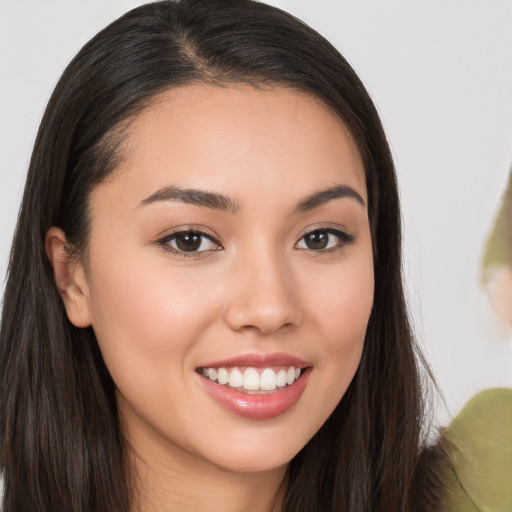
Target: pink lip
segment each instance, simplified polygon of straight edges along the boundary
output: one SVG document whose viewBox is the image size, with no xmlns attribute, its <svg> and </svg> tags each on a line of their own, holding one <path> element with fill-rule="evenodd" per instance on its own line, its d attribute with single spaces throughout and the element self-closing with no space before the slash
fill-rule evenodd
<svg viewBox="0 0 512 512">
<path fill-rule="evenodd" d="M 272 353 L 270 354 L 246 354 L 220 361 L 210 362 L 200 366 L 201 368 L 242 367 L 259 367 L 282 366 L 293 366 L 297 368 L 306 368 L 310 366 L 310 363 L 285 353 Z"/>
<path fill-rule="evenodd" d="M 213 362 L 203 366 L 207 368 L 234 367 L 247 367 L 292 366 L 303 369 L 301 376 L 291 385 L 285 387 L 281 390 L 266 394 L 250 394 L 238 391 L 225 385 L 221 385 L 197 373 L 198 380 L 211 397 L 221 406 L 228 411 L 244 418 L 262 420 L 276 417 L 284 413 L 298 402 L 307 385 L 312 368 L 307 362 L 286 354 L 275 353 L 270 355 L 249 354 L 221 361 Z"/>
</svg>

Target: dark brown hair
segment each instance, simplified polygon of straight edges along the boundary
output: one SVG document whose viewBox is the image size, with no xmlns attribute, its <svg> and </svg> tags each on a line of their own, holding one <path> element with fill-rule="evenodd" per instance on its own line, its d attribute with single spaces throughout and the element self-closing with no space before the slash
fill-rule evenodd
<svg viewBox="0 0 512 512">
<path fill-rule="evenodd" d="M 422 448 L 423 402 L 419 369 L 423 364 L 411 335 L 402 289 L 399 199 L 393 163 L 378 114 L 361 81 L 344 58 L 323 37 L 287 13 L 251 0 L 168 0 L 137 7 L 107 27 L 86 44 L 65 70 L 48 104 L 36 139 L 11 254 L 3 307 L 0 340 L 0 467 L 4 480 L 4 512 L 92 512 L 129 512 L 133 495 L 128 464 L 116 406 L 115 387 L 103 361 L 92 328 L 78 329 L 68 321 L 44 249 L 45 234 L 52 225 L 61 227 L 78 257 L 86 249 L 89 223 L 88 202 L 91 190 L 114 170 L 121 155 L 119 149 L 125 127 L 160 91 L 192 83 L 225 84 L 243 82 L 258 87 L 282 85 L 313 94 L 334 111 L 354 135 L 365 166 L 374 253 L 375 296 L 360 366 L 342 401 L 323 427 L 289 464 L 289 483 L 284 506 L 286 512 L 394 511 L 431 510 L 437 498 L 428 483 L 435 482 L 434 458 Z"/>
</svg>

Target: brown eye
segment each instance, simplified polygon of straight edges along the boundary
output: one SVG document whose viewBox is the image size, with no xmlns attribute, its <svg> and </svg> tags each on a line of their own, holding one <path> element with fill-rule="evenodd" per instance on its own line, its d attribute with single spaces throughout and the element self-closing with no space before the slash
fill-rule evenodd
<svg viewBox="0 0 512 512">
<path fill-rule="evenodd" d="M 334 249 L 340 248 L 346 244 L 353 242 L 355 237 L 343 231 L 336 229 L 316 229 L 304 235 L 296 245 L 296 248 L 319 252 Z"/>
<path fill-rule="evenodd" d="M 183 251 L 190 252 L 196 251 L 200 248 L 202 241 L 202 236 L 198 234 L 194 233 L 183 233 L 185 234 L 180 234 L 175 237 L 175 242 L 178 249 Z"/>
<path fill-rule="evenodd" d="M 315 231 L 304 236 L 304 242 L 308 249 L 315 250 L 322 250 L 327 248 L 329 244 L 329 238 L 330 234 L 324 231 Z"/>
<path fill-rule="evenodd" d="M 187 253 L 197 253 L 212 250 L 219 248 L 218 243 L 214 241 L 211 237 L 203 233 L 189 230 L 189 231 L 176 232 L 164 238 L 160 243 L 168 246 L 176 252 Z"/>
</svg>

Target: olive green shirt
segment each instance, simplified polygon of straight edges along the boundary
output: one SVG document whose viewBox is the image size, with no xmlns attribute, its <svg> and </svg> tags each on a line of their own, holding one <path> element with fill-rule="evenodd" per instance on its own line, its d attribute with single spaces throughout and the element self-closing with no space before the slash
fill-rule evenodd
<svg viewBox="0 0 512 512">
<path fill-rule="evenodd" d="M 473 398 L 453 421 L 449 427 L 443 430 L 443 434 L 448 441 L 451 454 L 450 467 L 447 471 L 446 500 L 441 512 L 512 512 L 512 389 L 500 388 L 482 392 Z"/>
</svg>

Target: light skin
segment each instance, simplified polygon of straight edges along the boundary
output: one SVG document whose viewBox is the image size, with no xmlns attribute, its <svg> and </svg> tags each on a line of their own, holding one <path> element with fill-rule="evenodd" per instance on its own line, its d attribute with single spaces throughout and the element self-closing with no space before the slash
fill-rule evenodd
<svg viewBox="0 0 512 512">
<path fill-rule="evenodd" d="M 492 270 L 490 273 L 487 284 L 487 288 L 492 306 L 501 319 L 506 330 L 510 331 L 512 328 L 512 310 L 511 306 L 512 302 L 512 269 L 509 265 Z"/>
<path fill-rule="evenodd" d="M 134 454 L 142 511 L 280 511 L 288 463 L 325 422 L 345 392 L 359 364 L 365 332 L 373 301 L 373 263 L 364 170 L 356 144 L 347 129 L 322 103 L 308 95 L 282 87 L 262 91 L 245 85 L 225 87 L 194 85 L 165 92 L 134 121 L 124 146 L 126 157 L 114 174 L 91 194 L 91 224 L 86 267 L 65 257 L 65 234 L 58 228 L 49 229 L 46 245 L 70 321 L 80 327 L 93 326 L 102 354 L 116 385 L 119 408 L 125 434 Z M 211 362 L 246 354 L 269 354 L 279 352 L 305 360 L 311 366 L 307 384 L 298 401 L 280 415 L 266 419 L 248 419 L 225 409 L 206 392 L 197 369 Z M 184 239 L 176 230 L 199 233 L 199 250 L 180 252 Z"/>
</svg>

